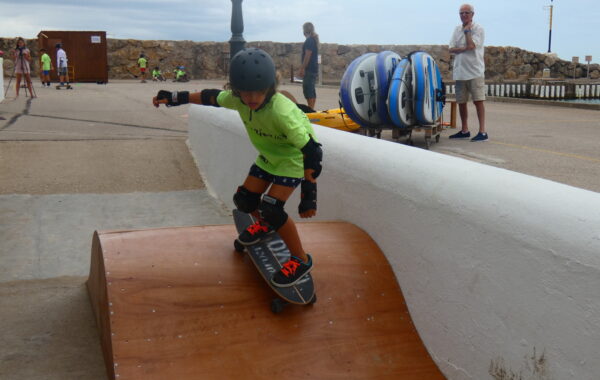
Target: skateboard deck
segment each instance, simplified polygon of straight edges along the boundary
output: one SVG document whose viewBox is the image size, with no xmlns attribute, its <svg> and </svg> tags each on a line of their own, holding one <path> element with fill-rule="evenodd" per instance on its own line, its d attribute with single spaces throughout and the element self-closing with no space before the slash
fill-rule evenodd
<svg viewBox="0 0 600 380">
<path fill-rule="evenodd" d="M 277 313 L 282 311 L 285 302 L 303 305 L 311 304 L 316 302 L 316 295 L 314 289 L 314 283 L 310 272 L 302 278 L 295 285 L 288 287 L 279 287 L 272 284 L 271 279 L 272 275 L 282 267 L 282 263 L 288 262 L 291 254 L 285 243 L 277 233 L 273 232 L 257 243 L 247 246 L 242 245 L 236 239 L 234 242 L 235 249 L 239 252 L 247 251 L 249 256 L 263 278 L 267 283 L 280 298 L 272 301 L 271 308 L 273 312 Z M 252 215 L 237 210 L 233 210 L 234 221 L 239 234 L 256 221 Z"/>
<path fill-rule="evenodd" d="M 56 85 L 56 89 L 59 90 L 63 87 L 67 89 L 73 89 L 72 86 L 68 85 Z"/>
</svg>

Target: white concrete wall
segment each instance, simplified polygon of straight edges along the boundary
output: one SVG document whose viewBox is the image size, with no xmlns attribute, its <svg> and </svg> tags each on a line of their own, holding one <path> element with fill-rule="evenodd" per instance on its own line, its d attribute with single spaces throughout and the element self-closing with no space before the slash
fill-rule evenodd
<svg viewBox="0 0 600 380">
<path fill-rule="evenodd" d="M 319 179 L 319 219 L 350 221 L 366 230 L 380 246 L 393 267 L 408 304 L 414 322 L 428 350 L 448 379 L 510 379 L 511 371 L 525 379 L 563 379 L 590 380 L 600 378 L 600 200 L 600 194 L 505 170 L 398 144 L 315 126 L 325 153 L 323 174 Z M 211 192 L 232 207 L 232 193 L 241 183 L 256 155 L 235 112 L 213 107 L 192 106 L 190 110 L 190 147 Z M 298 196 L 293 196 L 287 211 L 296 216 Z"/>
</svg>

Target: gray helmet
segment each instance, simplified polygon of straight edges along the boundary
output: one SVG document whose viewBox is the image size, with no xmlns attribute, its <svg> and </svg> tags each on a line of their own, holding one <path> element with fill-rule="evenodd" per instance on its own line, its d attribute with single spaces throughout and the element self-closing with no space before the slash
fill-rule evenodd
<svg viewBox="0 0 600 380">
<path fill-rule="evenodd" d="M 236 53 L 230 63 L 229 80 L 233 89 L 244 91 L 259 91 L 269 88 L 275 84 L 275 65 L 270 55 L 261 49 L 255 48 L 246 48 Z"/>
</svg>

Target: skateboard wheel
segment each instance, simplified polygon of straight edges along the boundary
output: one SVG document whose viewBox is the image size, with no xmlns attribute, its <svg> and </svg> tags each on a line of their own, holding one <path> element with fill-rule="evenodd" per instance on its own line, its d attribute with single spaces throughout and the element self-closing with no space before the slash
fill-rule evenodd
<svg viewBox="0 0 600 380">
<path fill-rule="evenodd" d="M 238 240 L 234 240 L 234 247 L 235 251 L 239 253 L 243 253 L 245 248 Z"/>
<path fill-rule="evenodd" d="M 282 312 L 286 303 L 285 301 L 278 298 L 274 299 L 273 299 L 271 303 L 271 310 L 274 314 L 278 314 Z"/>
</svg>

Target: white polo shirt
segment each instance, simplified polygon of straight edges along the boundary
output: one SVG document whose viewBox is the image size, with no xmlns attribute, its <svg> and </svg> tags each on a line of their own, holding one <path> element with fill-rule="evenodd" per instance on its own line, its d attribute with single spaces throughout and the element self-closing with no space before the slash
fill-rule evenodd
<svg viewBox="0 0 600 380">
<path fill-rule="evenodd" d="M 483 27 L 473 22 L 471 29 L 472 38 L 476 49 L 467 51 L 454 55 L 453 72 L 453 80 L 468 80 L 485 76 L 484 45 L 485 33 Z M 461 48 L 466 47 L 466 40 L 462 25 L 460 25 L 455 28 L 448 48 Z"/>
</svg>

